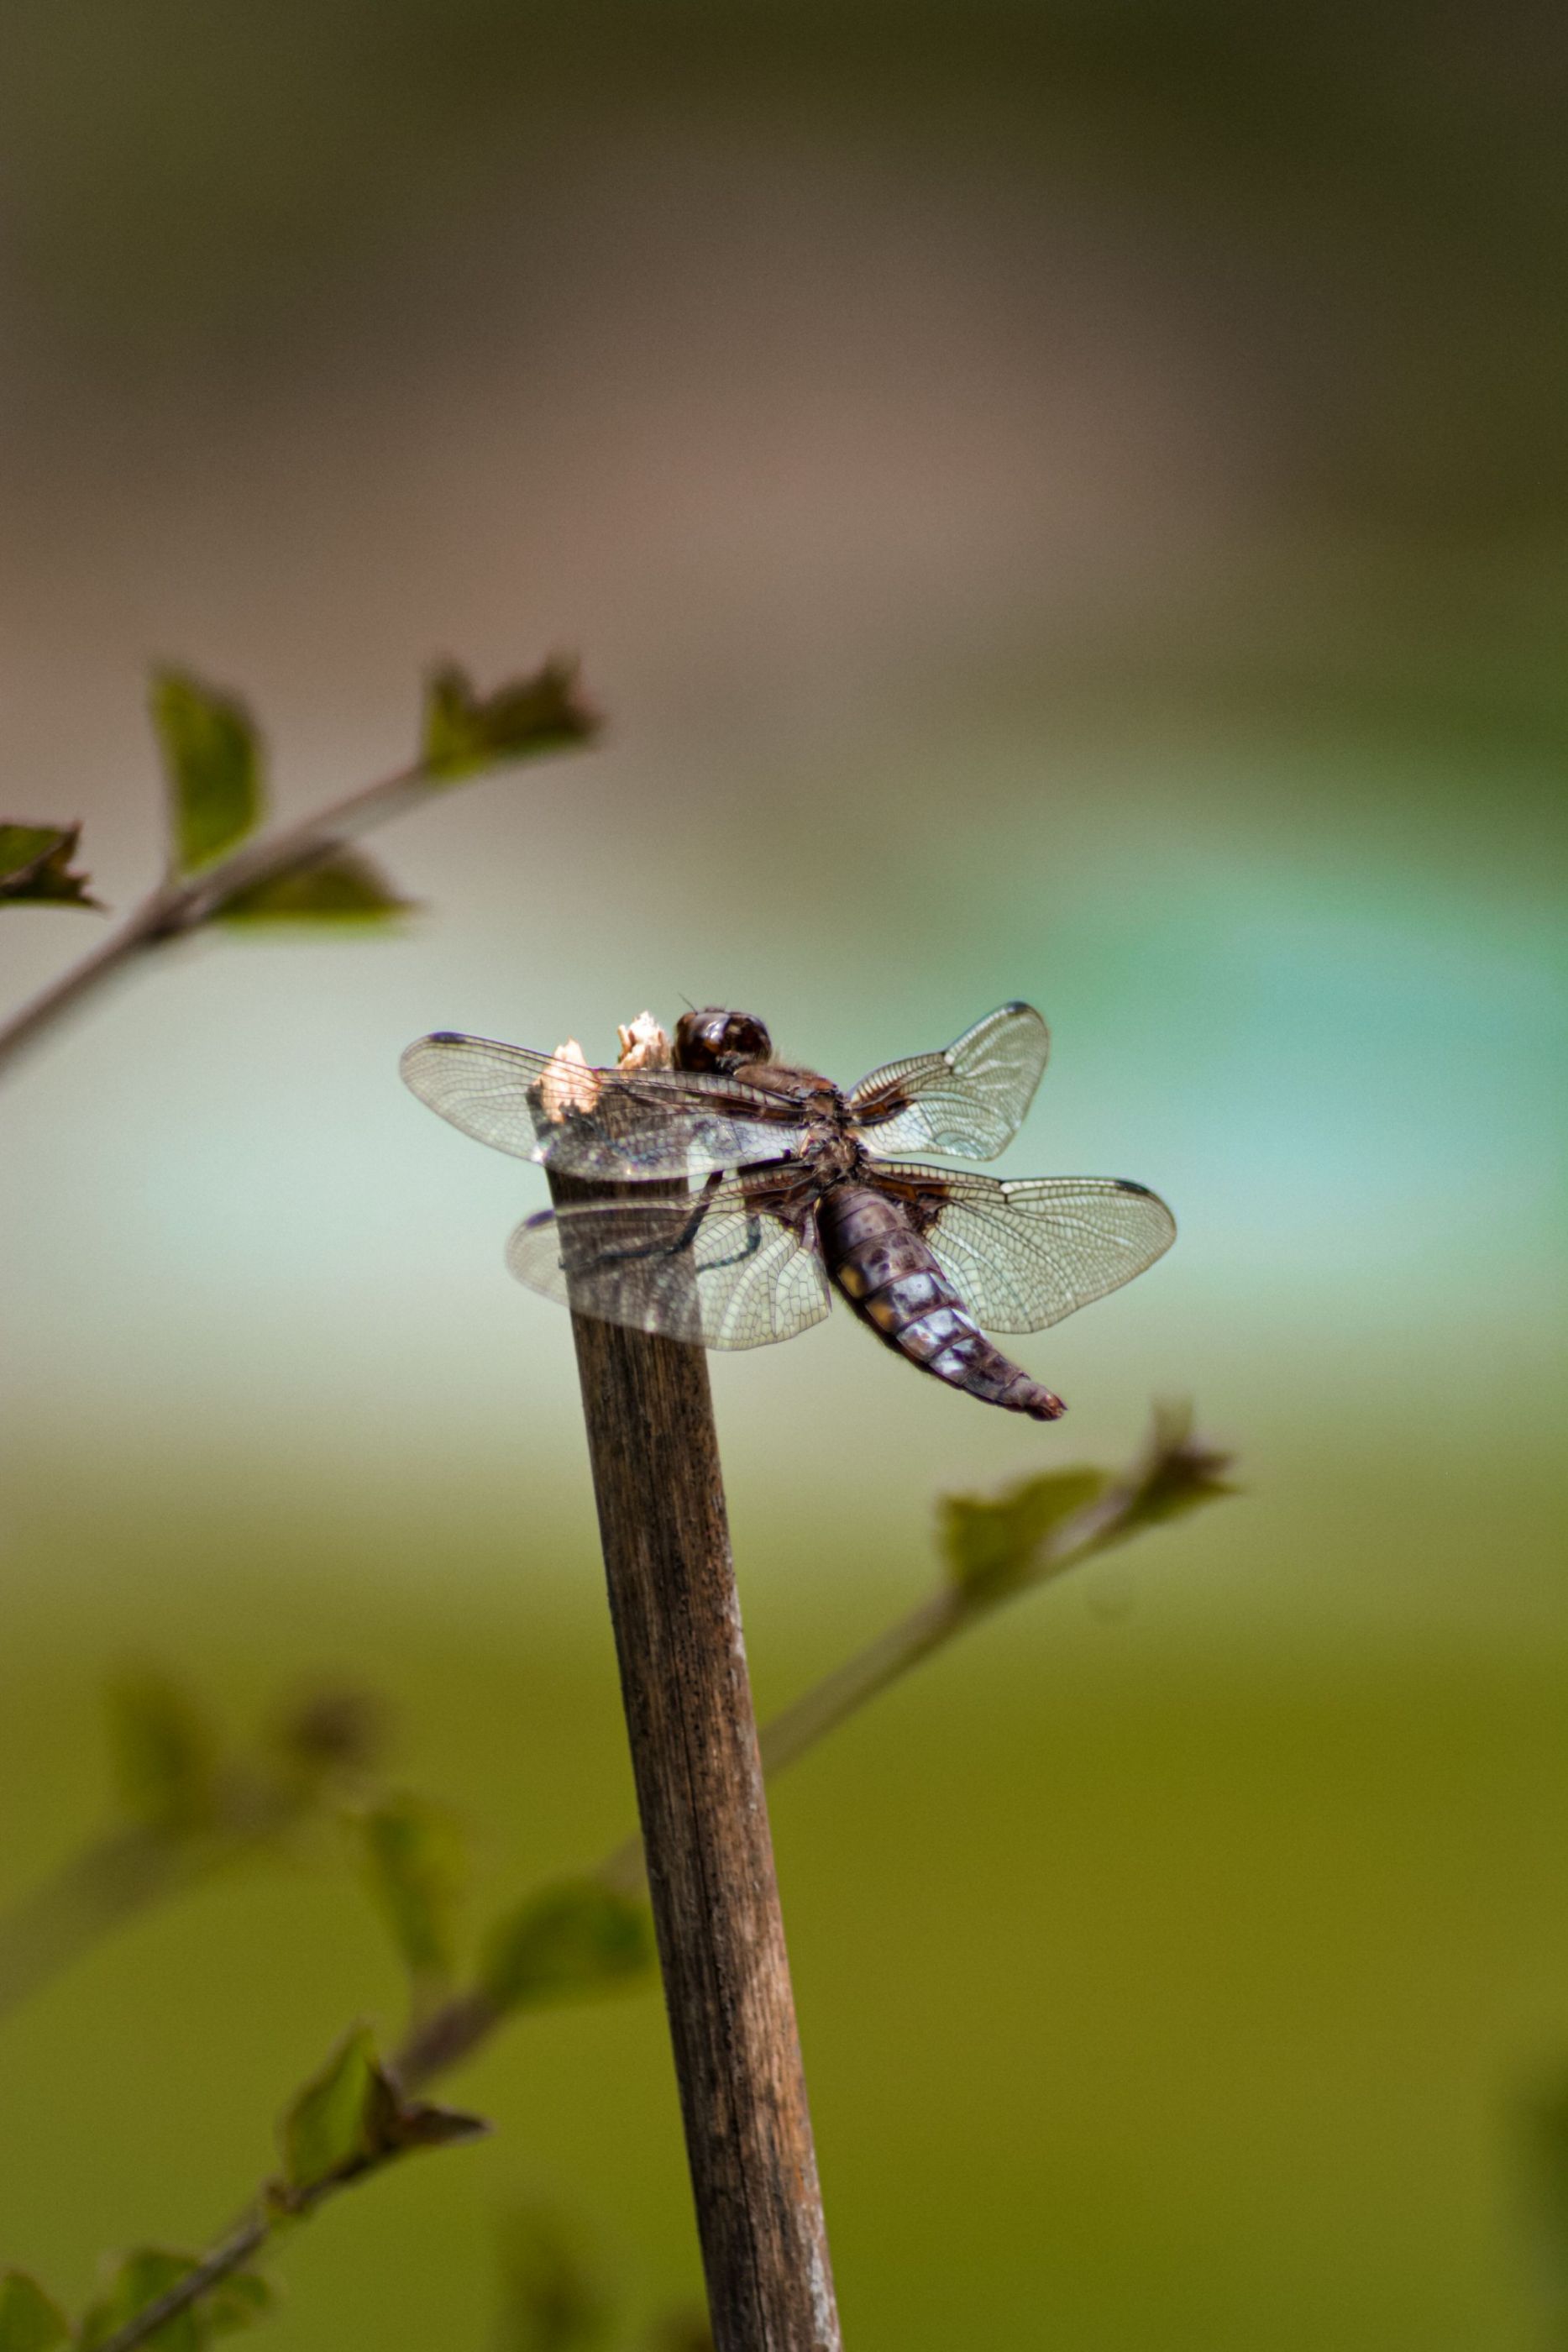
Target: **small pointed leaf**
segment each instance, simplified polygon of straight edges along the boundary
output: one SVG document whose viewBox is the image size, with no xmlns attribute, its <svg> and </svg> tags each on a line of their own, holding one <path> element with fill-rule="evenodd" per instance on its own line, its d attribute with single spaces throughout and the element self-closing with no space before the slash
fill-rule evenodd
<svg viewBox="0 0 1568 2352">
<path fill-rule="evenodd" d="M 1101 1540 L 1113 1542 L 1240 1491 L 1227 1476 L 1234 1457 L 1193 1435 L 1191 1407 L 1184 1403 L 1157 1406 L 1148 1447 L 1129 1485 L 1123 1509 Z"/>
<path fill-rule="evenodd" d="M 21 2271 L 9 2270 L 0 2274 L 0 2352 L 49 2352 L 67 2338 L 69 2331 L 65 2316 L 33 2278 Z"/>
<path fill-rule="evenodd" d="M 1015 1486 L 997 1497 L 957 1496 L 944 1497 L 939 1506 L 939 1540 L 951 1581 L 964 1599 L 978 1603 L 993 1602 L 1030 1584 L 1043 1570 L 1042 1546 L 1061 1523 L 1101 1497 L 1109 1483 L 1105 1473 L 1087 1466 L 1053 1472 Z"/>
<path fill-rule="evenodd" d="M 197 1705 L 181 1686 L 158 1673 L 145 1672 L 121 1676 L 108 1692 L 111 1736 L 121 1801 L 127 1811 L 142 1825 L 173 1833 L 191 1832 L 210 1825 L 218 1811 L 218 1744 L 213 1729 Z"/>
<path fill-rule="evenodd" d="M 78 2342 L 81 2352 L 94 2352 L 126 2325 L 188 2276 L 196 2266 L 193 2257 L 162 2248 L 141 2248 L 123 2256 L 105 2294 L 91 2306 L 82 2320 Z M 193 2304 L 175 2315 L 145 2339 L 151 2352 L 202 2352 L 204 2332 L 199 2307 Z"/>
<path fill-rule="evenodd" d="M 404 1967 L 415 1979 L 430 1984 L 448 1978 L 452 1970 L 455 1919 L 466 1874 L 460 1829 L 452 1815 L 410 1793 L 391 1794 L 365 1812 L 361 1822 L 366 1873 L 372 1895 L 390 1929 Z"/>
<path fill-rule="evenodd" d="M 360 924 L 383 922 L 410 911 L 413 903 L 400 897 L 372 859 L 356 849 L 336 848 L 298 867 L 255 885 L 225 900 L 216 918 L 226 922 L 340 922 Z"/>
<path fill-rule="evenodd" d="M 546 2004 L 618 1990 L 650 1975 L 656 1960 L 647 1906 L 591 1879 L 562 1881 L 538 1893 L 492 1929 L 479 1971 L 480 1990 L 500 2010 Z"/>
<path fill-rule="evenodd" d="M 432 2103 L 411 2102 L 400 2104 L 385 2125 L 387 2153 L 406 2152 L 451 2145 L 487 2134 L 492 2126 L 482 2117 Z"/>
<path fill-rule="evenodd" d="M 482 2118 L 432 2104 L 406 2100 L 396 2084 L 372 2055 L 370 2085 L 364 2117 L 365 2160 L 373 2165 L 414 2149 L 436 2147 L 485 2134 L 490 2127 Z M 351 2171 L 362 2168 L 357 2162 L 348 2168 Z"/>
<path fill-rule="evenodd" d="M 57 826 L 0 822 L 0 900 L 79 905 L 97 909 L 100 903 L 89 894 L 87 876 L 70 869 L 79 837 L 80 825 Z"/>
<path fill-rule="evenodd" d="M 322 2070 L 306 2084 L 284 2116 L 280 2128 L 285 2187 L 291 2192 L 306 2191 L 363 2166 L 376 2151 L 379 2077 L 370 2030 L 361 2026 L 339 2044 Z"/>
<path fill-rule="evenodd" d="M 180 871 L 190 872 L 208 864 L 253 831 L 263 810 L 262 753 L 259 737 L 246 708 L 235 698 L 212 689 L 187 674 L 166 669 L 154 674 L 151 699 L 152 719 L 161 746 L 168 783 L 174 861 Z"/>
<path fill-rule="evenodd" d="M 577 666 L 556 658 L 531 676 L 507 683 L 487 695 L 477 694 L 465 671 L 455 663 L 436 668 L 427 682 L 420 761 L 426 774 L 436 781 L 454 782 L 502 762 L 586 740 L 597 730 L 598 719 L 581 696 Z"/>
<path fill-rule="evenodd" d="M 482 2118 L 422 2102 L 407 2101 L 377 2060 L 369 2029 L 361 2027 L 346 2037 L 317 2076 L 301 2091 L 278 2127 L 285 2168 L 274 2200 L 284 2212 L 298 2212 L 325 2183 L 343 2181 L 406 2152 L 445 2145 L 481 2135 L 490 2128 Z"/>
</svg>

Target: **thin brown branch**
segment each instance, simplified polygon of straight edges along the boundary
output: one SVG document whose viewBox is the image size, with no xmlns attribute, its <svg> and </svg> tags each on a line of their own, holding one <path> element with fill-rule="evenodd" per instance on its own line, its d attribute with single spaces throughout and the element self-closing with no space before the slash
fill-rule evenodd
<svg viewBox="0 0 1568 2352">
<path fill-rule="evenodd" d="M 266 2245 L 275 2225 L 264 2201 L 260 2201 L 179 2281 L 98 2345 L 95 2352 L 132 2352 L 174 2318 L 252 2261 Z"/>
<path fill-rule="evenodd" d="M 275 827 L 187 878 L 167 877 L 155 886 L 108 938 L 0 1025 L 0 1073 L 83 1002 L 149 951 L 169 944 L 208 924 L 242 894 L 315 864 L 324 856 L 455 786 L 459 779 L 434 772 L 417 761 L 295 822 Z M 496 758 L 534 756 L 544 750 L 567 748 L 564 739 Z M 591 717 L 584 710 L 583 739 L 591 732 Z"/>
<path fill-rule="evenodd" d="M 154 1830 L 135 1827 L 111 1832 L 88 1844 L 0 1918 L 0 2017 L 6 2015 L 115 1927 L 183 1888 L 201 1874 L 188 1847 Z"/>
<path fill-rule="evenodd" d="M 85 1845 L 7 1911 L 0 1914 L 0 2020 L 113 1930 L 149 1908 L 183 1894 L 303 1825 L 322 1802 L 327 1790 L 316 1780 L 269 1779 L 250 1769 L 235 1768 L 224 1775 L 214 1818 L 193 1829 L 133 1822 L 107 1831 Z"/>
<path fill-rule="evenodd" d="M 0 1071 L 29 1046 L 38 1042 L 83 1000 L 126 968 L 154 941 L 162 912 L 164 891 L 161 885 L 111 934 L 0 1025 Z"/>
<path fill-rule="evenodd" d="M 1050 1582 L 1154 1522 L 1134 1508 L 1147 1492 L 1152 1470 L 1216 1479 L 1225 1462 L 1177 1431 L 1162 1440 L 1158 1432 L 1145 1461 L 1052 1530 L 1041 1540 L 1026 1576 L 1008 1589 L 967 1595 L 945 1585 L 802 1695 L 762 1728 L 758 1748 L 768 1778 L 782 1771 L 924 1660 L 933 1657 L 1009 1601 Z M 406 2090 L 422 2088 L 463 2063 L 488 2043 L 515 2011 L 506 2011 L 475 1990 L 452 1996 L 409 2034 L 392 2063 L 392 2073 Z M 132 2352 L 156 2327 L 266 2246 L 267 2230 L 241 2253 L 234 2253 L 237 2232 L 224 2238 L 186 2281 L 135 2321 L 99 2352 Z M 597 1875 L 626 1892 L 643 1885 L 643 1842 L 633 1836 L 603 1860 Z M 316 2202 L 324 2202 L 348 2181 L 325 2182 Z M 266 2211 L 264 2191 L 248 2213 Z"/>
<path fill-rule="evenodd" d="M 872 1643 L 810 1689 L 761 1730 L 759 1747 L 768 1776 L 782 1770 L 910 1669 L 990 1612 L 995 1603 L 966 1605 L 946 1589 L 917 1606 Z M 450 1997 L 409 2033 L 392 2063 L 392 2074 L 406 2091 L 421 2090 L 465 2062 L 489 2042 L 513 2013 L 498 2006 L 478 1991 L 465 1991 Z M 127 2352 L 266 2247 L 265 2197 L 261 2194 L 247 2210 L 247 2217 L 203 2257 L 196 2269 L 99 2350 Z M 604 1859 L 596 1874 L 628 1892 L 640 1889 L 644 1880 L 643 1838 L 634 1835 Z M 319 2203 L 352 2183 L 346 2180 L 324 2183 Z M 1091 1542 L 1071 1545 L 1074 1558 L 1094 1548 Z"/>
<path fill-rule="evenodd" d="M 478 1990 L 452 1995 L 408 2033 L 392 2061 L 392 2070 L 406 2090 L 421 2090 L 462 2063 L 488 2042 L 511 2013 Z M 642 1840 L 636 1836 L 630 1843 L 639 1860 L 635 1888 L 642 1889 Z"/>
<path fill-rule="evenodd" d="M 0 1074 L 23 1050 L 42 1040 L 59 1020 L 145 952 L 183 937 L 211 920 L 239 893 L 310 865 L 326 852 L 396 816 L 442 789 L 417 762 L 349 794 L 326 808 L 245 844 L 204 870 L 185 879 L 164 879 L 152 889 L 114 932 L 0 1026 Z"/>
</svg>

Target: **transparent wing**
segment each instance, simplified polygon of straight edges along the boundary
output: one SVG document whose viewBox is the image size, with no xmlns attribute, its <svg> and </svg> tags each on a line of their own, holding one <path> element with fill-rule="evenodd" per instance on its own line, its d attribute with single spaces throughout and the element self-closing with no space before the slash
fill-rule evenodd
<svg viewBox="0 0 1568 2352">
<path fill-rule="evenodd" d="M 885 1065 L 862 1080 L 849 1098 L 849 1108 L 865 1139 L 878 1154 L 925 1150 L 977 1160 L 993 1159 L 1011 1140 L 1028 1110 L 1046 1066 L 1050 1033 L 1038 1011 L 1016 1002 L 989 1013 L 946 1050 Z"/>
<path fill-rule="evenodd" d="M 1130 1181 L 1107 1178 L 1056 1178 L 1008 1181 L 897 1164 L 877 1171 L 877 1180 L 908 1198 L 923 1237 L 977 1322 L 989 1332 L 1018 1333 L 1040 1330 L 1125 1283 L 1163 1255 L 1176 1236 L 1176 1221 L 1166 1205 L 1154 1193 Z"/>
<path fill-rule="evenodd" d="M 400 1073 L 420 1099 L 463 1132 L 497 1149 L 590 1180 L 663 1180 L 777 1160 L 789 1155 L 802 1137 L 796 1103 L 730 1077 L 666 1071 L 589 1070 L 580 1064 L 527 1048 L 454 1033 L 435 1033 L 411 1045 L 401 1057 Z M 553 1119 L 545 1106 L 580 1100 L 585 1088 L 594 1098 L 592 1110 L 569 1108 Z"/>
<path fill-rule="evenodd" d="M 831 1300 L 809 1207 L 800 1196 L 786 1202 L 788 1216 L 772 1213 L 740 1182 L 728 1182 L 676 1196 L 570 1203 L 529 1218 L 512 1233 L 506 1255 L 512 1274 L 539 1294 L 596 1318 L 718 1349 L 744 1349 L 788 1339 L 828 1315 Z"/>
</svg>

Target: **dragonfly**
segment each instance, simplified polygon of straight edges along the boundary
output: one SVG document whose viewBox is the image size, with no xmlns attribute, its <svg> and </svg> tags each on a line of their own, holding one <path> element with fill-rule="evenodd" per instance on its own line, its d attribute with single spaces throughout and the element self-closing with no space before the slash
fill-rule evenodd
<svg viewBox="0 0 1568 2352">
<path fill-rule="evenodd" d="M 419 1099 L 468 1136 L 548 1170 L 555 1205 L 524 1219 L 507 1243 L 507 1265 L 522 1284 L 580 1314 L 714 1349 L 742 1349 L 788 1339 L 827 1317 L 834 1290 L 884 1344 L 922 1370 L 988 1403 L 1047 1422 L 1064 1412 L 1062 1400 L 1004 1354 L 988 1335 L 1037 1333 L 1125 1283 L 1163 1255 L 1176 1234 L 1169 1207 L 1143 1183 L 1112 1177 L 996 1178 L 903 1156 L 916 1151 L 976 1162 L 996 1158 L 1018 1133 L 1046 1067 L 1050 1031 L 1034 1007 L 1014 1001 L 988 1014 L 944 1049 L 884 1064 L 846 1092 L 813 1069 L 776 1058 L 768 1031 L 757 1016 L 716 1006 L 687 1011 L 677 1023 L 670 1066 L 589 1067 L 575 1047 L 550 1054 L 451 1031 L 430 1034 L 403 1053 L 401 1074 Z"/>
</svg>

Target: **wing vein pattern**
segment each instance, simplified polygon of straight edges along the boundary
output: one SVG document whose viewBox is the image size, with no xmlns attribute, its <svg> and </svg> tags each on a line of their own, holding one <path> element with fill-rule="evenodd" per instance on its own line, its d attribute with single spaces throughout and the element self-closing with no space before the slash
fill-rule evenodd
<svg viewBox="0 0 1568 2352">
<path fill-rule="evenodd" d="M 676 1195 L 571 1203 L 529 1217 L 515 1230 L 507 1247 L 508 1268 L 526 1286 L 583 1314 L 716 1349 L 743 1349 L 787 1339 L 828 1315 L 831 1298 L 808 1203 L 785 1201 L 779 1215 L 737 1181 Z"/>
<path fill-rule="evenodd" d="M 916 1217 L 929 1248 L 982 1328 L 999 1333 L 1027 1333 L 1045 1328 L 1134 1277 L 1165 1253 L 1176 1236 L 1175 1218 L 1159 1196 L 1124 1179 L 1070 1177 L 1006 1180 L 895 1163 L 880 1171 L 896 1187 L 906 1185 L 915 1197 Z"/>
<path fill-rule="evenodd" d="M 802 1133 L 794 1103 L 736 1078 L 680 1072 L 596 1069 L 529 1049 L 472 1036 L 438 1032 L 406 1049 L 400 1066 L 404 1081 L 425 1104 L 463 1132 L 494 1148 L 590 1181 L 662 1181 L 778 1160 L 793 1150 Z M 559 1119 L 540 1108 L 540 1089 L 570 1105 L 586 1085 L 596 1097 L 591 1110 L 568 1108 Z"/>
<path fill-rule="evenodd" d="M 1049 1030 L 1038 1011 L 1016 1002 L 988 1015 L 942 1052 L 914 1056 L 879 1067 L 860 1082 L 849 1098 L 849 1108 L 864 1140 L 880 1155 L 925 1150 L 973 1160 L 994 1159 L 1012 1139 L 1028 1110 L 1044 1070 L 1049 1052 Z"/>
</svg>

